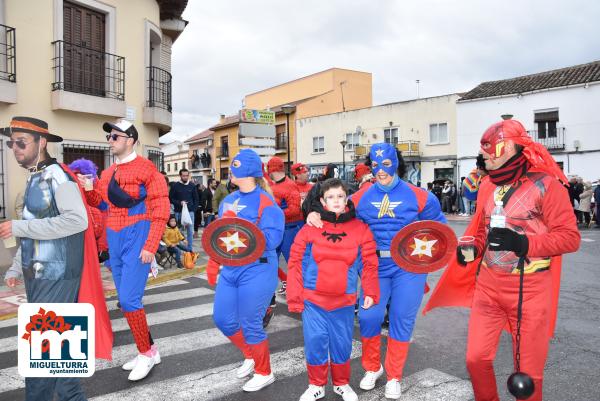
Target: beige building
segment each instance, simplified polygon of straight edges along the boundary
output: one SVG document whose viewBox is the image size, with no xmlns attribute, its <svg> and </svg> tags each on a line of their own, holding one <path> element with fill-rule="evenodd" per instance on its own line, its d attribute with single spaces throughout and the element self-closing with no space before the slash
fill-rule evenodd
<svg viewBox="0 0 600 401">
<path fill-rule="evenodd" d="M 179 181 L 179 171 L 182 169 L 189 169 L 189 145 L 179 141 L 175 141 L 168 144 L 164 144 L 160 146 L 161 151 L 163 155 L 163 159 L 164 171 L 169 179 L 170 182 Z"/>
<path fill-rule="evenodd" d="M 180 18 L 188 0 L 48 0 L 42 1 L 0 0 L 0 125 L 7 126 L 12 116 L 31 116 L 47 121 L 51 131 L 63 137 L 65 142 L 49 146 L 49 152 L 60 161 L 68 162 L 81 157 L 92 159 L 102 170 L 114 161 L 101 128 L 103 122 L 127 119 L 134 122 L 139 132 L 139 145 L 136 150 L 151 159 L 162 170 L 162 155 L 158 145 L 159 136 L 171 130 L 171 46 L 188 24 Z M 13 155 L 4 142 L 0 142 L 0 218 L 13 218 L 14 198 L 24 187 L 27 173 L 15 163 Z"/>
<path fill-rule="evenodd" d="M 206 130 L 193 136 L 185 141 L 185 144 L 189 145 L 189 151 L 188 155 L 189 161 L 189 168 L 193 180 L 198 184 L 206 186 L 209 178 L 214 178 L 216 171 L 214 167 L 214 153 L 213 138 L 214 132 L 210 130 Z"/>
<path fill-rule="evenodd" d="M 319 174 L 328 163 L 337 163 L 341 169 L 345 161 L 348 180 L 352 180 L 352 172 L 356 163 L 363 160 L 371 144 L 382 142 L 394 143 L 402 152 L 408 168 L 407 179 L 424 187 L 433 180 L 447 178 L 454 179 L 456 171 L 456 102 L 460 96 L 455 94 L 447 95 L 393 103 L 315 117 L 302 118 L 297 120 L 298 159 L 309 165 L 312 174 Z M 342 141 L 346 142 L 343 148 Z"/>
</svg>

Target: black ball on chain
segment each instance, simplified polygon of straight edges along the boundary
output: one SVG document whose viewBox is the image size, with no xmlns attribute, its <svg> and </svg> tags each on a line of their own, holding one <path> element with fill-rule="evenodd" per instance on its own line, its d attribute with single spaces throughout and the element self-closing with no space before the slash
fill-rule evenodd
<svg viewBox="0 0 600 401">
<path fill-rule="evenodd" d="M 530 397 L 533 393 L 535 389 L 534 383 L 532 379 L 528 374 L 521 372 L 515 372 L 509 376 L 507 382 L 507 386 L 509 391 L 512 395 L 518 399 L 526 399 Z"/>
</svg>

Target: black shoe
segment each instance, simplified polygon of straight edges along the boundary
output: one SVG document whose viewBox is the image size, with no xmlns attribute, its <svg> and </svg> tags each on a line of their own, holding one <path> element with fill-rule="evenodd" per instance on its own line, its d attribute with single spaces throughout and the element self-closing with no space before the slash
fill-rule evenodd
<svg viewBox="0 0 600 401">
<path fill-rule="evenodd" d="M 177 268 L 181 269 L 185 268 L 184 267 L 183 263 L 179 261 L 178 263 L 177 261 Z"/>
<path fill-rule="evenodd" d="M 265 315 L 263 318 L 263 329 L 267 327 L 269 324 L 274 314 L 272 307 L 268 307 L 266 311 Z"/>
<path fill-rule="evenodd" d="M 274 294 L 271 300 L 269 307 L 271 308 L 275 308 L 277 306 L 276 302 L 276 298 L 275 294 Z"/>
</svg>

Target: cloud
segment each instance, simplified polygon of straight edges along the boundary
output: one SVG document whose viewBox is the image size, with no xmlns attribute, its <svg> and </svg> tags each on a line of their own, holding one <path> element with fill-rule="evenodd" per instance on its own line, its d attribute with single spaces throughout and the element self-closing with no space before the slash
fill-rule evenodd
<svg viewBox="0 0 600 401">
<path fill-rule="evenodd" d="M 581 0 L 566 1 L 548 0 L 490 2 L 475 0 L 450 1 L 444 0 L 311 0 L 289 3 L 270 0 L 257 1 L 226 0 L 217 2 L 190 1 L 183 17 L 191 22 L 173 48 L 174 110 L 173 132 L 166 138 L 183 138 L 206 129 L 217 122 L 219 114 L 231 114 L 240 109 L 244 95 L 332 67 L 349 68 L 373 73 L 373 93 L 374 105 L 413 98 L 417 95 L 415 79 L 420 79 L 420 95 L 424 97 L 470 90 L 480 82 L 507 78 L 596 60 L 600 58 L 600 3 Z"/>
</svg>

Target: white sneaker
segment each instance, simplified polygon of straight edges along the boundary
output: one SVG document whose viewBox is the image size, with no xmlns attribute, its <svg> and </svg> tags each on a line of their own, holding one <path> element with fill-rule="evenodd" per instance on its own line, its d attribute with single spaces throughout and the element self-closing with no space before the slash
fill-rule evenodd
<svg viewBox="0 0 600 401">
<path fill-rule="evenodd" d="M 314 401 L 323 398 L 325 395 L 324 387 L 322 386 L 318 386 L 310 384 L 307 390 L 303 393 L 299 400 L 300 401 Z"/>
<path fill-rule="evenodd" d="M 126 371 L 129 371 L 133 370 L 136 364 L 138 359 L 139 355 L 122 365 L 122 369 Z M 161 363 L 161 358 L 159 353 L 157 349 L 155 356 L 154 354 L 153 358 L 156 365 Z"/>
<path fill-rule="evenodd" d="M 392 399 L 399 399 L 401 395 L 401 386 L 400 382 L 396 379 L 391 379 L 386 383 L 385 390 L 385 398 Z"/>
<path fill-rule="evenodd" d="M 275 379 L 273 374 L 271 373 L 268 375 L 261 375 L 255 373 L 251 379 L 245 383 L 242 389 L 247 392 L 253 392 L 258 391 L 265 387 L 274 382 Z"/>
<path fill-rule="evenodd" d="M 383 366 L 380 365 L 380 369 L 376 372 L 370 371 L 365 372 L 364 376 L 363 377 L 360 382 L 359 387 L 364 390 L 372 390 L 375 386 L 377 379 L 381 377 L 384 373 Z"/>
<path fill-rule="evenodd" d="M 255 362 L 253 359 L 245 359 L 242 365 L 237 369 L 236 374 L 237 378 L 241 379 L 246 377 L 251 374 L 254 370 Z"/>
<path fill-rule="evenodd" d="M 349 384 L 345 384 L 347 385 L 339 386 L 334 386 L 333 389 L 335 393 L 341 395 L 343 400 L 346 401 L 356 401 L 358 400 L 358 396 L 350 386 Z"/>
<path fill-rule="evenodd" d="M 137 381 L 142 379 L 146 377 L 155 365 L 154 357 L 148 357 L 140 353 L 137 358 L 138 359 L 133 369 L 129 375 L 128 379 L 131 381 Z"/>
</svg>

